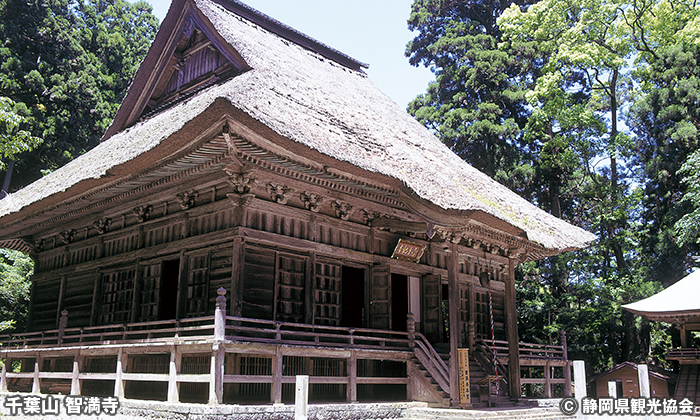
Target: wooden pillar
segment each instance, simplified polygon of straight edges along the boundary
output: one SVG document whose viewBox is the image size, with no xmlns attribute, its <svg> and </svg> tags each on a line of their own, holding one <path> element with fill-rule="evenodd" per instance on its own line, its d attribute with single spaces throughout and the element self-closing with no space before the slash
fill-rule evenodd
<svg viewBox="0 0 700 420">
<path fill-rule="evenodd" d="M 176 319 L 183 319 L 186 315 L 187 286 L 188 270 L 188 257 L 183 249 L 181 250 L 179 256 L 179 264 L 178 285 L 176 297 Z"/>
<path fill-rule="evenodd" d="M 450 254 L 448 264 L 448 287 L 449 309 L 449 331 L 450 353 L 449 375 L 450 379 L 450 396 L 451 406 L 456 407 L 460 407 L 459 384 L 458 350 L 460 342 L 460 328 L 459 330 L 460 316 L 458 270 L 458 249 L 456 243 L 450 242 Z"/>
<path fill-rule="evenodd" d="M 34 369 L 32 385 L 32 393 L 37 394 L 41 393 L 40 385 L 40 381 L 39 374 L 42 361 L 42 357 L 37 354 L 35 358 L 34 365 Z"/>
<path fill-rule="evenodd" d="M 275 355 L 273 357 L 273 380 L 271 392 L 271 398 L 272 402 L 276 405 L 282 404 L 282 384 L 283 362 L 283 357 L 279 345 L 276 349 Z"/>
<path fill-rule="evenodd" d="M 79 378 L 81 372 L 83 368 L 83 359 L 78 350 L 74 355 L 72 375 L 71 382 L 71 388 L 70 395 L 81 395 L 81 382 Z"/>
<path fill-rule="evenodd" d="M 141 308 L 140 304 L 141 300 L 141 286 L 143 274 L 143 267 L 140 263 L 141 259 L 137 258 L 135 267 L 136 267 L 134 279 L 134 285 L 132 291 L 132 303 L 131 308 L 130 322 L 134 323 L 140 321 L 139 317 L 140 315 Z"/>
<path fill-rule="evenodd" d="M 681 348 L 686 348 L 688 347 L 687 340 L 688 336 L 687 331 L 685 325 L 680 325 L 679 329 L 680 331 Z"/>
<path fill-rule="evenodd" d="M 242 278 L 244 259 L 243 255 L 244 245 L 243 238 L 240 236 L 236 236 L 233 243 L 232 258 L 233 262 L 232 267 L 230 303 L 229 315 L 237 317 L 241 317 L 242 313 Z"/>
<path fill-rule="evenodd" d="M 566 336 L 566 332 L 562 330 L 561 333 L 561 343 L 563 350 L 563 358 L 566 362 L 566 364 L 563 368 L 563 373 L 565 381 L 564 388 L 564 397 L 571 397 L 572 395 L 571 387 L 572 383 L 571 376 L 571 365 L 568 359 L 568 348 Z"/>
<path fill-rule="evenodd" d="M 121 348 L 118 350 L 117 357 L 115 383 L 114 396 L 120 399 L 124 399 L 124 386 L 123 375 L 126 364 L 124 359 L 129 356 L 124 354 Z"/>
<path fill-rule="evenodd" d="M 509 349 L 509 357 L 508 370 L 509 376 L 508 380 L 510 391 L 510 399 L 515 400 L 520 398 L 521 389 L 519 351 L 519 338 L 517 326 L 517 316 L 515 286 L 515 276 L 516 258 L 520 253 L 512 251 L 509 260 L 509 266 L 508 275 L 505 280 L 505 318 L 507 338 Z"/>
<path fill-rule="evenodd" d="M 475 324 L 476 316 L 476 292 L 473 284 L 470 282 L 468 286 L 468 295 L 469 299 L 468 304 L 469 317 L 468 324 L 468 333 L 469 345 L 470 351 L 473 351 L 475 346 L 476 340 L 476 328 Z"/>
<path fill-rule="evenodd" d="M 179 402 L 179 388 L 177 378 L 180 372 L 181 360 L 181 354 L 177 350 L 176 346 L 172 346 L 171 349 L 169 367 L 169 374 L 167 400 L 168 402 L 172 402 L 174 403 Z"/>
<path fill-rule="evenodd" d="M 347 401 L 351 403 L 357 403 L 357 357 L 355 352 L 352 352 L 350 357 L 347 361 L 348 378 L 347 395 Z"/>
<path fill-rule="evenodd" d="M 62 313 L 62 309 L 64 305 L 67 276 L 63 275 L 60 280 L 59 293 L 57 303 L 57 311 L 56 318 L 58 321 L 58 328 L 61 329 Z M 59 335 L 63 332 L 59 331 Z M 65 329 L 65 324 L 64 327 Z"/>
</svg>

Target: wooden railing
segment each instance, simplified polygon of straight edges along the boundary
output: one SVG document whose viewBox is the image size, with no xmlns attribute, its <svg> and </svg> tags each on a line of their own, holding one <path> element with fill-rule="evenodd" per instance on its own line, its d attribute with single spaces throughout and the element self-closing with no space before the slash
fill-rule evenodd
<svg viewBox="0 0 700 420">
<path fill-rule="evenodd" d="M 563 360 L 567 360 L 566 353 L 563 345 L 552 345 L 520 342 L 518 354 L 521 360 L 526 359 Z M 486 347 L 492 350 L 492 354 L 495 349 L 496 357 L 500 359 L 509 359 L 509 349 L 507 341 L 496 340 L 493 344 L 491 340 L 477 340 L 480 342 Z"/>
<path fill-rule="evenodd" d="M 412 351 L 408 332 L 372 329 L 314 325 L 255 319 L 226 316 L 225 338 L 230 341 L 264 343 L 281 343 L 294 345 L 351 348 L 369 348 L 385 350 L 395 350 Z"/>
<path fill-rule="evenodd" d="M 0 335 L 0 348 L 57 347 L 97 344 L 124 343 L 147 340 L 153 341 L 166 340 L 177 338 L 200 338 L 213 336 L 214 326 L 214 316 L 208 316 L 178 320 L 171 320 L 133 323 L 86 327 L 63 328 L 34 332 Z M 61 322 L 68 316 L 65 310 Z"/>
<path fill-rule="evenodd" d="M 257 343 L 288 347 L 278 354 L 283 355 L 295 346 L 313 347 L 322 351 L 329 357 L 339 357 L 334 350 L 339 349 L 360 352 L 367 349 L 384 351 L 388 360 L 407 361 L 414 355 L 446 393 L 450 392 L 449 368 L 422 334 L 416 333 L 411 322 L 406 332 L 385 330 L 314 325 L 226 316 L 225 289 L 218 290 L 217 304 L 214 316 L 174 320 L 118 324 L 67 329 L 68 313 L 63 310 L 58 329 L 0 336 L 0 352 L 9 359 L 35 358 L 34 372 L 8 372 L 4 365 L 0 377 L 0 392 L 7 391 L 7 379 L 32 379 L 32 392 L 38 392 L 41 379 L 71 379 L 71 393 L 80 394 L 80 379 L 115 380 L 115 396 L 123 397 L 123 381 L 143 381 L 168 382 L 168 401 L 177 400 L 175 389 L 177 382 L 210 382 L 210 403 L 222 402 L 223 383 L 271 382 L 277 393 L 281 392 L 281 383 L 288 383 L 292 378 L 282 376 L 281 363 L 276 362 L 276 372 L 274 376 L 223 375 L 224 349 L 220 344 Z M 198 375 L 185 375 L 177 371 L 175 346 L 171 346 L 170 374 L 126 373 L 120 368 L 124 356 L 121 346 L 108 346 L 101 354 L 117 356 L 117 372 L 100 374 L 81 372 L 79 360 L 87 356 L 75 351 L 75 346 L 94 346 L 131 343 L 182 344 L 185 339 L 200 345 L 205 341 L 212 344 L 212 365 L 219 366 L 210 373 Z M 354 393 L 358 383 L 384 383 L 407 384 L 408 378 L 357 378 L 355 368 L 348 367 L 348 377 L 312 377 L 314 383 L 347 383 Z M 63 354 L 75 358 L 72 372 L 41 372 L 39 349 L 49 349 L 53 358 Z M 295 355 L 304 354 L 297 348 Z M 275 402 L 279 402 L 280 395 L 275 397 Z"/>
<path fill-rule="evenodd" d="M 700 348 L 670 348 L 672 349 L 667 349 L 666 354 L 667 359 L 669 358 L 673 359 L 686 358 L 700 358 Z"/>
</svg>

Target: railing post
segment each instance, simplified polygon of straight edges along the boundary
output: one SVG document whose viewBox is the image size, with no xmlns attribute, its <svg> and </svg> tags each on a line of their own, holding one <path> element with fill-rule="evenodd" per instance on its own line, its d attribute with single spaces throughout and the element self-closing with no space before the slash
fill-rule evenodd
<svg viewBox="0 0 700 420">
<path fill-rule="evenodd" d="M 6 393 L 7 391 L 7 373 L 8 365 L 9 365 L 11 369 L 11 360 L 7 355 L 2 365 L 2 367 L 0 373 L 0 393 Z"/>
<path fill-rule="evenodd" d="M 282 404 L 282 385 L 283 363 L 283 356 L 281 352 L 281 348 L 277 345 L 273 359 L 273 380 L 271 392 L 272 393 L 271 398 L 274 405 L 278 405 Z"/>
<path fill-rule="evenodd" d="M 225 338 L 226 322 L 226 288 L 220 287 L 217 291 L 216 305 L 214 321 L 214 343 L 212 346 L 212 350 L 210 370 L 210 389 L 209 404 L 216 405 L 223 403 L 223 389 L 225 353 L 223 343 Z"/>
<path fill-rule="evenodd" d="M 42 358 L 38 353 L 35 358 L 34 367 L 33 379 L 32 384 L 32 389 L 31 393 L 35 394 L 39 394 L 41 393 L 39 373 L 40 373 L 40 369 Z"/>
<path fill-rule="evenodd" d="M 226 316 L 226 297 L 225 299 L 226 289 L 222 287 L 217 290 L 218 295 L 216 299 L 216 304 L 214 325 L 214 339 L 218 341 L 223 341 L 225 336 Z"/>
<path fill-rule="evenodd" d="M 117 354 L 116 368 L 114 396 L 120 399 L 124 398 L 124 384 L 123 377 L 125 362 L 124 364 L 124 359 L 125 355 L 120 347 Z"/>
<path fill-rule="evenodd" d="M 560 333 L 561 337 L 561 344 L 563 352 L 563 360 L 568 360 L 568 355 L 567 342 L 566 333 L 563 329 Z"/>
<path fill-rule="evenodd" d="M 347 361 L 348 378 L 347 397 L 347 401 L 351 403 L 357 403 L 357 358 L 356 353 L 352 350 L 351 356 Z"/>
<path fill-rule="evenodd" d="M 214 405 L 223 404 L 223 386 L 224 366 L 225 354 L 223 344 L 219 342 L 215 342 L 212 346 L 212 351 L 210 369 L 210 387 L 209 404 Z"/>
<path fill-rule="evenodd" d="M 169 402 L 175 403 L 179 402 L 179 392 L 177 380 L 177 376 L 180 372 L 181 354 L 177 350 L 176 346 L 172 346 L 170 354 L 169 371 L 168 389 L 167 400 Z"/>
<path fill-rule="evenodd" d="M 414 314 L 410 312 L 407 315 L 407 328 L 409 343 L 409 347 L 412 348 L 415 346 L 415 325 Z"/>
<path fill-rule="evenodd" d="M 281 322 L 277 321 L 275 323 L 275 329 L 276 333 L 275 334 L 275 338 L 277 341 L 281 340 Z M 320 341 L 319 340 L 318 336 L 316 336 L 315 339 L 316 342 Z"/>
<path fill-rule="evenodd" d="M 67 325 L 68 317 L 67 319 L 68 312 L 65 308 L 61 312 L 61 316 L 59 321 L 59 325 L 57 341 L 57 345 L 60 346 L 62 343 L 63 338 L 65 329 Z"/>
<path fill-rule="evenodd" d="M 81 371 L 83 367 L 83 360 L 80 354 L 80 351 L 77 351 L 74 355 L 72 375 L 71 382 L 71 388 L 70 395 L 81 395 L 81 385 L 79 377 Z"/>
</svg>

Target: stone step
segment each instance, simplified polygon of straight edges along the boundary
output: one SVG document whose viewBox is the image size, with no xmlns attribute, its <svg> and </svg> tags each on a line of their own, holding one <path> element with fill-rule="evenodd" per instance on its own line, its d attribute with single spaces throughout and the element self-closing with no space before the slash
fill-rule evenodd
<svg viewBox="0 0 700 420">
<path fill-rule="evenodd" d="M 468 410 L 440 408 L 420 408 L 409 408 L 405 413 L 404 418 L 418 420 L 473 420 L 477 419 L 496 420 L 533 420 L 537 419 L 558 420 L 572 419 L 562 414 L 558 408 L 524 408 L 502 409 L 474 409 Z"/>
</svg>

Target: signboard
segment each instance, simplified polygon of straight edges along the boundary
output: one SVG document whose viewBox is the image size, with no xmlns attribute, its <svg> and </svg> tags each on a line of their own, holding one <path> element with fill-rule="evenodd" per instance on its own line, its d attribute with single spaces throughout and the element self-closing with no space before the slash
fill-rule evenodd
<svg viewBox="0 0 700 420">
<path fill-rule="evenodd" d="M 459 348 L 458 351 L 459 379 L 459 385 L 460 405 L 466 405 L 471 406 L 469 364 L 468 349 L 463 349 Z"/>
<path fill-rule="evenodd" d="M 392 258 L 414 262 L 418 262 L 422 256 L 425 250 L 426 246 L 421 244 L 416 243 L 400 239 L 392 255 Z"/>
</svg>

